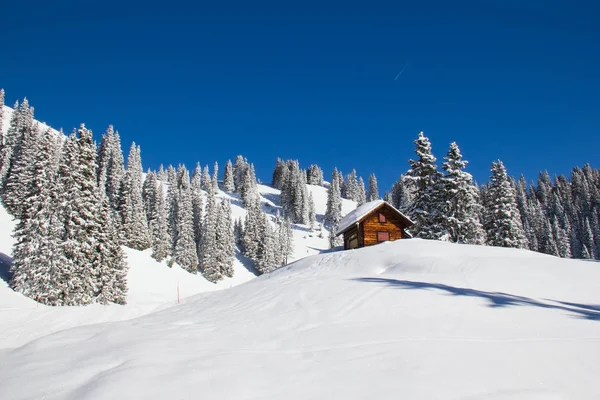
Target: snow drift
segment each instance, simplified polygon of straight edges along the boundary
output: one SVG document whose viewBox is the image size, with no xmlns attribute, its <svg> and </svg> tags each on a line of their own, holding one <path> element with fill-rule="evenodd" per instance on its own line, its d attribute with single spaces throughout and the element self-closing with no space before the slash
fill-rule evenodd
<svg viewBox="0 0 600 400">
<path fill-rule="evenodd" d="M 232 289 L 190 297 L 182 304 L 131 320 L 78 327 L 61 331 L 0 352 L 0 394 L 7 399 L 208 398 L 231 399 L 281 399 L 334 398 L 357 399 L 597 399 L 600 389 L 595 383 L 600 371 L 600 269 L 598 263 L 560 259 L 523 250 L 470 246 L 410 239 L 347 252 L 335 252 L 309 257 Z"/>
</svg>

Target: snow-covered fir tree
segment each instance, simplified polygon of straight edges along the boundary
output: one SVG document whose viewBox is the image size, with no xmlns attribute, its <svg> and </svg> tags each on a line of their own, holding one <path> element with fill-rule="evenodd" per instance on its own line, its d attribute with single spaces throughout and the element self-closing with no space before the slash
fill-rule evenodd
<svg viewBox="0 0 600 400">
<path fill-rule="evenodd" d="M 34 143 L 36 156 L 32 163 L 33 180 L 28 187 L 28 191 L 22 199 L 22 218 L 17 221 L 13 235 L 15 242 L 13 249 L 13 262 L 11 268 L 12 275 L 10 283 L 13 289 L 41 303 L 48 305 L 61 305 L 63 301 L 63 294 L 55 283 L 63 280 L 60 276 L 63 267 L 66 262 L 61 246 L 63 234 L 63 225 L 57 213 L 57 208 L 60 197 L 56 186 L 56 171 L 49 166 L 55 144 L 50 135 L 44 135 Z"/>
<path fill-rule="evenodd" d="M 259 194 L 253 165 L 249 165 L 244 171 L 243 176 L 236 187 L 242 199 L 244 206 L 247 207 L 252 204 L 255 200 L 259 198 Z"/>
<path fill-rule="evenodd" d="M 362 204 L 366 203 L 367 194 L 366 194 L 364 182 L 362 178 L 363 177 L 360 177 L 358 183 L 358 196 L 356 201 L 358 206 L 362 205 Z"/>
<path fill-rule="evenodd" d="M 232 160 L 228 160 L 225 167 L 223 181 L 223 190 L 229 193 L 233 192 L 235 189 L 233 171 L 233 167 L 231 161 Z"/>
<path fill-rule="evenodd" d="M 69 136 L 64 144 L 58 174 L 58 191 L 61 195 L 61 200 L 58 204 L 57 212 L 64 225 L 61 247 L 64 257 L 61 272 L 55 282 L 62 297 L 61 305 L 82 305 L 98 302 L 113 301 L 123 303 L 125 298 L 127 268 L 120 249 L 115 229 L 108 217 L 108 202 L 97 186 L 96 163 L 96 151 L 91 132 L 82 124 L 77 133 Z"/>
<path fill-rule="evenodd" d="M 286 265 L 288 262 L 288 258 L 293 252 L 293 234 L 290 220 L 287 218 L 278 218 L 277 245 L 277 257 L 280 265 Z"/>
<path fill-rule="evenodd" d="M 277 189 L 282 189 L 283 185 L 286 180 L 286 176 L 288 171 L 288 167 L 286 162 L 279 158 L 277 159 L 272 178 L 272 186 Z"/>
<path fill-rule="evenodd" d="M 167 178 L 167 174 L 164 168 L 163 164 L 160 164 L 159 169 L 157 173 L 157 179 L 162 182 L 166 182 Z"/>
<path fill-rule="evenodd" d="M 215 237 L 216 248 L 215 261 L 216 266 L 222 276 L 232 277 L 234 273 L 233 265 L 235 254 L 235 240 L 233 228 L 231 205 L 229 201 L 224 199 L 219 203 L 218 212 L 216 220 Z"/>
<path fill-rule="evenodd" d="M 113 125 L 109 125 L 106 131 L 103 135 L 98 149 L 97 162 L 98 167 L 97 172 L 98 185 L 100 189 L 106 191 L 106 186 L 109 166 L 111 161 L 113 148 L 114 133 L 114 129 Z"/>
<path fill-rule="evenodd" d="M 255 261 L 257 271 L 262 274 L 270 272 L 274 270 L 280 266 L 280 262 L 278 262 L 277 247 L 278 240 L 267 215 L 263 213 L 262 216 L 263 221 L 260 223 L 261 239 L 259 243 L 258 256 Z"/>
<path fill-rule="evenodd" d="M 408 213 L 414 194 L 411 189 L 415 186 L 404 175 L 400 175 L 399 179 L 393 185 L 390 194 L 390 199 L 389 203 L 397 209 L 404 213 Z"/>
<path fill-rule="evenodd" d="M 373 201 L 379 199 L 379 192 L 377 179 L 374 173 L 369 176 L 369 188 L 367 196 L 367 201 Z"/>
<path fill-rule="evenodd" d="M 430 140 L 421 131 L 414 142 L 416 146 L 415 152 L 418 156 L 418 160 L 409 160 L 410 168 L 404 177 L 405 181 L 404 186 L 414 186 L 414 198 L 408 210 L 409 217 L 415 222 L 415 226 L 411 227 L 411 231 L 415 232 L 417 237 L 428 239 L 442 239 L 447 234 L 442 223 L 442 211 L 443 205 L 441 197 L 442 190 L 441 173 L 437 170 L 436 159 L 432 153 Z"/>
<path fill-rule="evenodd" d="M 173 166 L 169 165 L 167 172 L 167 184 L 168 184 L 166 200 L 167 220 L 167 226 L 171 247 L 171 254 L 172 254 L 174 247 L 177 234 L 177 211 L 179 200 L 179 191 L 177 179 L 177 174 Z"/>
<path fill-rule="evenodd" d="M 325 225 L 333 231 L 333 230 L 337 229 L 342 218 L 341 211 L 342 213 L 342 205 L 340 189 L 339 185 L 338 172 L 335 168 L 332 174 L 332 181 L 328 189 L 327 194 L 327 202 L 326 211 L 324 217 Z"/>
<path fill-rule="evenodd" d="M 241 248 L 242 244 L 243 230 L 243 223 L 241 217 L 238 217 L 234 222 L 234 234 L 235 244 L 239 247 Z"/>
<path fill-rule="evenodd" d="M 40 139 L 39 127 L 37 123 L 34 125 L 21 125 L 20 139 L 13 154 L 8 172 L 5 179 L 2 200 L 8 212 L 15 218 L 22 218 L 23 204 L 23 200 L 29 191 L 29 186 L 33 183 L 34 175 L 33 165 L 37 156 L 37 149 L 36 144 Z"/>
<path fill-rule="evenodd" d="M 201 189 L 201 178 L 202 174 L 200 165 L 201 164 L 197 163 L 196 168 L 191 180 L 191 189 L 192 203 L 194 235 L 197 251 L 198 251 L 200 244 L 202 229 L 202 220 L 204 211 L 202 194 Z M 200 260 L 200 253 L 197 254 Z"/>
<path fill-rule="evenodd" d="M 526 246 L 526 238 L 523 230 L 521 218 L 517 205 L 515 189 L 511 183 L 504 166 L 501 161 L 492 162 L 490 181 L 486 188 L 484 200 L 484 227 L 487 237 L 486 243 L 491 246 L 525 248 Z"/>
<path fill-rule="evenodd" d="M 120 231 L 122 235 L 123 243 L 134 249 L 141 250 L 145 250 L 151 246 L 151 241 L 146 214 L 144 209 L 143 192 L 143 174 L 140 147 L 132 143 L 128 158 L 126 171 L 121 188 L 120 200 L 121 200 L 120 212 L 122 218 Z"/>
<path fill-rule="evenodd" d="M 323 186 L 323 172 L 321 168 L 317 165 L 313 164 L 311 165 L 310 165 L 307 171 L 307 183 L 311 185 Z"/>
<path fill-rule="evenodd" d="M 2 145 L 0 148 L 0 190 L 3 188 L 10 165 L 15 146 L 17 145 L 20 129 L 20 109 L 18 101 L 14 105 L 11 119 L 6 132 L 4 135 Z"/>
<path fill-rule="evenodd" d="M 205 278 L 212 282 L 216 282 L 223 277 L 217 264 L 217 251 L 218 245 L 216 242 L 216 233 L 219 216 L 219 204 L 217 203 L 215 191 L 211 187 L 208 193 L 204 219 L 202 223 L 200 240 L 200 244 L 198 249 L 199 259 L 199 265 Z"/>
<path fill-rule="evenodd" d="M 219 169 L 218 162 L 215 162 L 213 169 L 213 174 L 211 180 L 212 188 L 215 192 L 216 194 L 219 190 L 218 181 L 218 173 Z"/>
<path fill-rule="evenodd" d="M 585 218 L 584 225 L 582 243 L 583 250 L 582 251 L 582 257 L 580 258 L 587 259 L 597 259 L 596 250 L 594 242 L 593 231 L 589 222 L 589 218 Z"/>
<path fill-rule="evenodd" d="M 262 226 L 264 222 L 263 212 L 261 211 L 260 201 L 257 199 L 246 207 L 246 211 L 247 211 L 244 222 L 244 226 L 242 240 L 242 250 L 244 255 L 255 262 L 259 259 L 260 253 L 260 244 L 263 232 Z"/>
<path fill-rule="evenodd" d="M 345 186 L 341 193 L 344 198 L 358 202 L 360 195 L 360 191 L 356 171 L 353 169 L 350 174 L 348 174 L 345 180 Z"/>
<path fill-rule="evenodd" d="M 124 159 L 119 133 L 114 131 L 113 125 L 110 125 L 102 138 L 97 160 L 98 166 L 98 182 L 99 188 L 105 192 L 108 197 L 110 206 L 113 211 L 113 220 L 120 222 L 121 217 L 117 217 L 117 212 L 120 208 L 121 202 L 120 198 L 125 171 Z"/>
<path fill-rule="evenodd" d="M 189 272 L 195 274 L 198 270 L 198 260 L 196 243 L 194 235 L 192 197 L 189 174 L 185 166 L 180 166 L 180 181 L 177 210 L 177 234 L 175 240 L 173 255 L 173 260 L 179 264 L 183 268 Z"/>
<path fill-rule="evenodd" d="M 157 176 L 154 172 L 149 172 L 146 177 L 143 187 L 143 194 L 145 210 L 151 239 L 152 257 L 160 262 L 168 256 L 171 248 L 170 241 L 167 230 L 167 223 L 164 194 L 164 189 L 162 183 L 158 181 Z"/>
<path fill-rule="evenodd" d="M 446 174 L 442 179 L 443 186 L 442 199 L 443 203 L 442 216 L 443 229 L 448 233 L 450 241 L 454 242 L 472 244 L 483 244 L 485 240 L 485 234 L 480 219 L 482 208 L 478 190 L 473 183 L 472 175 L 463 170 L 469 162 L 464 160 L 457 144 L 452 142 L 442 167 Z"/>
<path fill-rule="evenodd" d="M 162 182 L 159 182 L 155 189 L 153 208 L 151 211 L 149 218 L 149 226 L 152 239 L 152 257 L 160 262 L 166 258 L 170 254 L 172 246 L 170 238 L 168 234 L 167 214 L 164 193 L 164 187 Z"/>
<path fill-rule="evenodd" d="M 308 208 L 309 212 L 308 213 L 308 217 L 310 228 L 311 231 L 315 229 L 316 221 L 316 213 L 314 199 L 312 193 L 313 192 L 309 192 L 308 203 Z"/>
<path fill-rule="evenodd" d="M 245 175 L 247 170 L 250 166 L 248 162 L 242 155 L 238 155 L 233 165 L 233 175 L 235 191 L 241 194 L 241 190 L 240 186 Z"/>
<path fill-rule="evenodd" d="M 33 116 L 33 108 L 30 107 L 26 97 L 17 110 L 15 110 L 6 137 L 5 154 L 3 154 L 2 179 L 3 186 L 2 189 L 2 199 L 7 210 L 10 213 L 16 218 L 20 218 L 20 200 L 27 189 L 25 187 L 31 183 L 31 170 L 30 166 L 33 161 L 32 147 L 33 143 L 39 135 L 39 127 L 34 123 Z"/>
<path fill-rule="evenodd" d="M 205 165 L 202 175 L 201 180 L 201 189 L 208 192 L 211 188 L 212 185 L 208 165 Z"/>
<path fill-rule="evenodd" d="M 306 175 L 300 168 L 297 160 L 290 160 L 286 162 L 288 171 L 284 176 L 284 181 L 281 190 L 281 205 L 285 216 L 289 217 L 293 223 L 303 224 L 308 223 L 308 216 L 309 212 L 308 201 L 308 194 L 306 186 Z"/>
</svg>

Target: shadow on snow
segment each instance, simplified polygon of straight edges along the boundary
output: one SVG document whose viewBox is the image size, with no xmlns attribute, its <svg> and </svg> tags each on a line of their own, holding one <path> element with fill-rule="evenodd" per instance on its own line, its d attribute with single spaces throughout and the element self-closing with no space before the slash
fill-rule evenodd
<svg viewBox="0 0 600 400">
<path fill-rule="evenodd" d="M 600 321 L 600 305 L 595 305 L 547 300 L 557 304 L 551 304 L 539 301 L 531 298 L 498 292 L 489 292 L 466 288 L 455 287 L 442 284 L 424 282 L 379 278 L 357 278 L 356 281 L 371 283 L 377 283 L 402 289 L 413 290 L 421 289 L 424 290 L 440 290 L 454 296 L 462 296 L 482 298 L 489 301 L 488 307 L 497 308 L 513 306 L 528 306 L 565 311 L 576 315 L 580 318 L 589 320 Z"/>
<path fill-rule="evenodd" d="M 12 276 L 10 269 L 12 265 L 12 258 L 9 256 L 5 254 L 0 252 L 0 279 L 4 280 L 5 282 L 9 283 L 10 280 Z"/>
</svg>

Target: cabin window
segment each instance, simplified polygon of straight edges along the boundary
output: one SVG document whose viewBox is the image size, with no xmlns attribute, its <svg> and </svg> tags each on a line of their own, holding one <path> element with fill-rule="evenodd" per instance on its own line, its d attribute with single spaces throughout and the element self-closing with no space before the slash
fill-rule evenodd
<svg viewBox="0 0 600 400">
<path fill-rule="evenodd" d="M 381 223 L 385 223 L 387 222 L 386 219 L 385 215 L 383 213 L 379 213 L 378 218 L 379 218 L 379 222 Z"/>
<path fill-rule="evenodd" d="M 378 231 L 377 234 L 377 241 L 380 242 L 389 241 L 389 232 L 385 231 Z"/>
</svg>

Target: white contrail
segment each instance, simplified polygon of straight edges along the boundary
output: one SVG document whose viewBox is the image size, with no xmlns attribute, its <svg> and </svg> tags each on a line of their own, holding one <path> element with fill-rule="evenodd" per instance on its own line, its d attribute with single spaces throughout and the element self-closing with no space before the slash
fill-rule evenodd
<svg viewBox="0 0 600 400">
<path fill-rule="evenodd" d="M 394 79 L 394 81 L 395 81 L 402 75 L 406 68 L 407 68 L 408 64 L 406 64 L 396 76 Z"/>
</svg>

